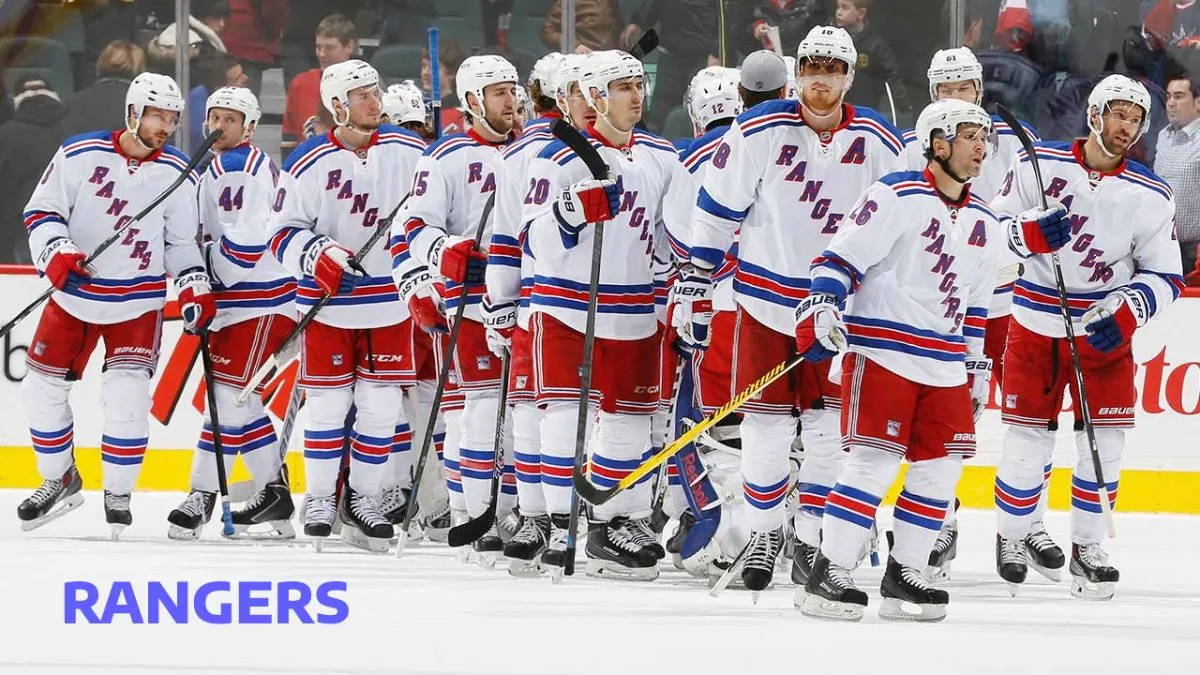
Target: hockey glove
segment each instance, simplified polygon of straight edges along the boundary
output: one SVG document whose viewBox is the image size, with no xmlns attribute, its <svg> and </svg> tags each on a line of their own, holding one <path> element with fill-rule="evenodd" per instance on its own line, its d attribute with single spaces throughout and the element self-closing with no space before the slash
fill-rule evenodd
<svg viewBox="0 0 1200 675">
<path fill-rule="evenodd" d="M 331 296 L 351 294 L 363 276 L 357 269 L 352 257 L 353 253 L 330 238 L 322 236 L 314 239 L 305 247 L 301 257 L 301 267 L 304 274 L 312 277 L 323 292 Z"/>
<path fill-rule="evenodd" d="M 486 330 L 486 336 L 489 349 L 498 358 L 503 358 L 505 351 L 510 349 L 512 336 L 516 328 L 516 305 L 512 303 L 505 303 L 493 304 L 486 294 L 482 300 L 481 313 L 481 318 Z"/>
<path fill-rule="evenodd" d="M 436 282 L 426 267 L 421 267 L 407 273 L 398 284 L 399 296 L 405 302 L 413 319 L 421 329 L 430 334 L 444 334 L 450 331 L 445 315 L 445 305 L 442 297 L 443 285 Z"/>
<path fill-rule="evenodd" d="M 49 242 L 43 250 L 38 262 L 38 267 L 43 270 L 45 275 L 55 288 L 69 292 L 76 290 L 90 275 L 89 271 L 84 267 L 86 256 L 75 246 L 71 240 L 61 236 Z"/>
<path fill-rule="evenodd" d="M 1023 248 L 1034 254 L 1043 254 L 1055 252 L 1067 244 L 1071 236 L 1071 228 L 1066 209 L 1061 203 L 1052 200 L 1046 208 L 1032 208 L 1022 213 L 1015 219 L 1012 233 L 1017 240 L 1018 249 Z"/>
<path fill-rule="evenodd" d="M 795 334 L 798 353 L 806 360 L 814 362 L 821 362 L 829 359 L 846 348 L 846 333 L 837 298 L 832 295 L 819 293 L 812 293 L 802 300 L 796 311 L 796 325 Z"/>
<path fill-rule="evenodd" d="M 992 363 L 990 359 L 984 356 L 967 356 L 965 363 L 971 400 L 974 421 L 977 422 L 988 403 L 990 398 L 990 380 L 992 372 Z"/>
<path fill-rule="evenodd" d="M 433 246 L 430 252 L 430 265 L 437 268 L 441 275 L 450 281 L 468 285 L 476 285 L 484 282 L 487 262 L 487 254 L 476 249 L 473 240 L 455 236 L 446 236 L 440 239 Z"/>
<path fill-rule="evenodd" d="M 704 350 L 710 343 L 710 327 L 713 314 L 712 297 L 713 291 L 712 272 L 708 269 L 689 264 L 680 268 L 680 277 L 672 289 L 673 297 L 678 306 L 680 335 L 687 345 L 695 349 Z"/>
<path fill-rule="evenodd" d="M 178 292 L 178 302 L 185 331 L 192 334 L 199 334 L 208 329 L 216 314 L 216 300 L 211 288 L 209 276 L 201 268 L 192 268 L 175 279 Z"/>
<path fill-rule="evenodd" d="M 1091 305 L 1081 317 L 1087 335 L 1086 340 L 1092 347 L 1101 352 L 1110 352 L 1127 343 L 1138 326 L 1145 322 L 1146 315 L 1138 293 L 1131 291 L 1119 290 L 1109 294 L 1101 300 Z"/>
<path fill-rule="evenodd" d="M 553 211 L 560 228 L 570 236 L 577 237 L 587 223 L 606 221 L 611 220 L 618 211 L 620 204 L 621 189 L 615 180 L 609 179 L 600 180 L 588 179 L 576 183 L 566 188 L 552 206 Z"/>
</svg>

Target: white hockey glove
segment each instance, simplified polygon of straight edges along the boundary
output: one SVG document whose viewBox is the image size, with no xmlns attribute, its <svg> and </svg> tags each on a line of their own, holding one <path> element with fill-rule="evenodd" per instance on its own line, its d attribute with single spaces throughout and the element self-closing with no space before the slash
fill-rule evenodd
<svg viewBox="0 0 1200 675">
<path fill-rule="evenodd" d="M 587 223 L 611 220 L 619 210 L 621 190 L 616 181 L 612 179 L 587 179 L 567 187 L 553 204 L 552 209 L 560 228 L 569 235 L 577 237 Z"/>
<path fill-rule="evenodd" d="M 481 318 L 486 330 L 486 337 L 489 350 L 498 358 L 504 358 L 505 353 L 511 348 L 511 340 L 516 328 L 516 303 L 505 303 L 493 304 L 486 294 L 481 303 Z"/>
<path fill-rule="evenodd" d="M 966 358 L 965 364 L 968 378 L 974 421 L 978 421 L 990 399 L 990 382 L 992 371 L 992 363 L 990 359 L 981 355 L 970 356 Z"/>
<path fill-rule="evenodd" d="M 448 322 L 445 315 L 446 310 L 442 295 L 444 288 L 443 284 L 437 282 L 425 266 L 410 269 L 397 283 L 399 297 L 406 305 L 412 318 L 421 329 L 430 334 L 444 334 L 449 332 Z"/>
<path fill-rule="evenodd" d="M 684 343 L 694 349 L 703 350 L 710 344 L 710 328 L 713 315 L 712 297 L 713 293 L 712 270 L 688 264 L 680 269 L 680 277 L 672 288 L 672 295 L 676 305 L 672 318 L 677 320 L 676 326 Z"/>
<path fill-rule="evenodd" d="M 206 330 L 216 315 L 216 301 L 211 289 L 209 275 L 198 267 L 186 271 L 175 279 L 178 292 L 178 303 L 185 330 L 189 333 L 198 334 Z"/>
<path fill-rule="evenodd" d="M 796 322 L 795 335 L 798 353 L 806 360 L 816 362 L 828 360 L 838 353 L 846 349 L 847 343 L 845 326 L 838 305 L 838 299 L 828 293 L 811 293 L 801 301 L 796 311 Z"/>
</svg>

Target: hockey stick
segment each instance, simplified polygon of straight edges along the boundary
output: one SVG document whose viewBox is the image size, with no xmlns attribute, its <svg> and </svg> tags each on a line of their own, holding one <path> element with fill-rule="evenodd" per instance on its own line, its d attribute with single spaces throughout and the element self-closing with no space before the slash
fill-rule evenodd
<svg viewBox="0 0 1200 675">
<path fill-rule="evenodd" d="M 489 531 L 496 519 L 498 497 L 501 488 L 504 466 L 504 442 L 508 395 L 511 354 L 507 349 L 502 358 L 500 393 L 494 440 L 494 462 L 489 504 L 484 513 L 477 517 L 450 529 L 447 536 L 447 542 L 450 547 L 458 547 L 473 543 Z"/>
<path fill-rule="evenodd" d="M 884 85 L 889 104 L 893 125 L 899 126 L 897 113 L 892 91 L 889 83 L 885 80 Z"/>
<path fill-rule="evenodd" d="M 439 29 L 435 26 L 427 28 L 431 84 L 430 104 L 431 108 L 431 122 L 435 139 L 440 139 L 442 134 L 442 125 L 441 116 L 442 108 L 439 53 Z"/>
<path fill-rule="evenodd" d="M 148 205 L 101 243 L 82 263 L 85 268 L 89 266 L 103 253 L 120 239 L 128 229 L 145 217 L 171 195 L 191 174 L 205 157 L 212 146 L 221 136 L 221 130 L 214 130 L 205 140 L 190 158 L 188 163 L 178 177 Z M 53 295 L 58 290 L 53 285 L 0 328 L 0 337 L 7 335 L 13 328 Z"/>
<path fill-rule="evenodd" d="M 470 284 L 464 282 L 461 288 L 454 320 L 451 326 L 447 346 L 440 366 L 437 384 L 424 431 L 421 448 L 415 469 L 408 502 L 405 506 L 405 514 L 398 536 L 396 558 L 402 558 L 405 547 L 411 521 L 418 509 L 416 506 L 419 488 L 430 449 L 441 404 L 466 310 Z M 496 194 L 493 190 L 485 204 L 475 233 L 474 242 L 475 250 L 479 249 L 485 228 L 494 206 Z"/>
<path fill-rule="evenodd" d="M 1098 488 L 1100 507 L 1106 522 L 1108 537 L 1116 537 L 1115 521 L 1099 456 L 1098 447 L 1090 411 L 1085 383 L 1071 315 L 1067 292 L 1058 252 L 1051 252 L 1051 258 L 1065 331 L 1072 363 L 1073 373 L 1079 397 L 1077 402 L 1087 439 Z M 1039 189 L 1039 194 L 1043 208 L 1048 208 L 1043 179 L 1033 143 L 1028 134 L 1013 114 L 1003 105 L 997 103 L 997 112 L 1003 121 L 1010 126 L 1029 158 Z"/>
<path fill-rule="evenodd" d="M 210 424 L 212 428 L 213 446 L 221 505 L 221 517 L 224 524 L 223 534 L 231 538 L 234 534 L 230 504 L 229 491 L 223 456 L 223 451 L 216 399 L 213 368 L 209 340 L 209 334 L 207 330 L 202 330 L 199 335 L 203 374 L 205 384 Z"/>
<path fill-rule="evenodd" d="M 629 51 L 630 54 L 640 61 L 644 59 L 659 46 L 659 37 L 655 28 L 651 28 L 644 32 L 644 33 Z"/>
<path fill-rule="evenodd" d="M 262 364 L 235 398 L 235 403 L 242 406 L 262 383 L 279 364 L 288 362 L 299 354 L 299 339 L 303 332 L 321 310 L 334 296 L 323 293 L 316 303 L 306 312 L 277 349 Z M 399 203 L 387 217 L 382 221 L 368 240 L 352 257 L 349 264 L 354 267 L 371 251 L 384 234 L 390 232 L 392 221 L 411 196 L 410 192 Z"/>
<path fill-rule="evenodd" d="M 701 435 L 787 373 L 803 361 L 802 357 L 796 356 L 788 361 L 781 363 L 750 385 L 719 409 L 698 423 L 663 449 L 649 458 L 611 488 L 602 490 L 594 487 L 580 471 L 578 465 L 573 476 L 573 483 L 576 490 L 584 500 L 594 505 L 604 504 L 619 493 L 633 486 L 684 447 L 698 439 Z"/>
</svg>

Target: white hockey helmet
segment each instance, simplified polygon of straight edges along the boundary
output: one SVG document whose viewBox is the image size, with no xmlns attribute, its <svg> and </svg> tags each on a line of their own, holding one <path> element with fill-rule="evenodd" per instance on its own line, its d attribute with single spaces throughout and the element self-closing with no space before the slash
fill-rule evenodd
<svg viewBox="0 0 1200 675">
<path fill-rule="evenodd" d="M 417 86 L 409 79 L 401 83 L 390 85 L 384 93 L 383 98 L 383 112 L 388 115 L 390 123 L 394 125 L 399 125 L 412 122 L 425 123 L 427 119 L 427 113 L 423 94 Z"/>
<path fill-rule="evenodd" d="M 176 112 L 184 111 L 185 101 L 177 83 L 167 75 L 145 72 L 136 76 L 130 84 L 125 96 L 126 126 L 129 131 L 136 135 L 146 108 L 153 107 Z M 132 105 L 133 111 L 129 111 Z"/>
<path fill-rule="evenodd" d="M 610 50 L 589 53 L 581 66 L 579 85 L 590 107 L 596 108 L 596 103 L 591 94 L 591 89 L 596 89 L 601 99 L 607 99 L 609 86 L 613 82 L 626 79 L 644 77 L 644 69 L 642 63 L 630 54 L 619 50 Z"/>
<path fill-rule="evenodd" d="M 785 99 L 795 100 L 799 100 L 799 89 L 797 79 L 797 61 L 795 57 L 791 56 L 785 56 L 783 57 L 788 69 L 787 89 L 785 95 Z"/>
<path fill-rule="evenodd" d="M 559 64 L 553 79 L 555 87 L 555 97 L 560 111 L 565 115 L 570 115 L 567 103 L 572 85 L 578 85 L 580 79 L 582 66 L 587 56 L 580 54 L 567 54 Z"/>
<path fill-rule="evenodd" d="M 248 135 L 261 118 L 262 112 L 258 100 L 251 90 L 244 87 L 227 86 L 218 89 L 207 98 L 205 109 L 205 118 L 215 108 L 231 109 L 242 113 L 244 117 L 244 126 Z"/>
<path fill-rule="evenodd" d="M 738 69 L 715 66 L 709 66 L 698 72 L 691 80 L 685 98 L 684 103 L 698 135 L 715 120 L 737 117 L 744 109 L 739 93 L 740 74 Z"/>
<path fill-rule="evenodd" d="M 462 106 L 474 114 L 483 117 L 483 90 L 490 85 L 504 83 L 519 84 L 519 78 L 516 68 L 509 61 L 498 55 L 478 55 L 469 57 L 463 61 L 458 70 L 455 80 L 456 93 Z M 473 94 L 480 108 L 478 111 L 472 109 L 467 94 Z"/>
<path fill-rule="evenodd" d="M 805 59 L 834 59 L 842 61 L 847 64 L 847 80 L 846 89 L 849 89 L 854 77 L 858 54 L 850 35 L 844 28 L 832 26 L 815 26 L 800 43 L 797 49 L 797 63 L 802 64 Z"/>
<path fill-rule="evenodd" d="M 1089 94 L 1087 116 L 1089 129 L 1099 138 L 1103 130 L 1103 114 L 1107 106 L 1115 101 L 1128 101 L 1142 108 L 1143 117 L 1136 136 L 1129 145 L 1136 143 L 1148 129 L 1151 121 L 1152 100 L 1144 85 L 1124 75 L 1112 74 L 1100 81 Z M 1093 112 L 1097 117 L 1098 125 L 1094 125 L 1092 119 Z"/>
<path fill-rule="evenodd" d="M 933 56 L 927 73 L 931 100 L 937 100 L 936 90 L 938 85 L 966 81 L 973 81 L 977 88 L 976 106 L 981 103 L 983 92 L 983 67 L 969 47 L 958 47 L 958 48 L 938 50 Z"/>
<path fill-rule="evenodd" d="M 527 83 L 527 87 L 532 89 L 534 82 L 538 83 L 543 95 L 549 97 L 554 97 L 556 89 L 555 77 L 559 69 L 560 64 L 565 60 L 566 56 L 558 52 L 550 52 L 536 61 L 531 70 Z"/>
<path fill-rule="evenodd" d="M 936 101 L 927 106 L 918 117 L 915 130 L 923 150 L 927 153 L 931 150 L 933 133 L 940 131 L 948 141 L 952 142 L 958 132 L 959 126 L 963 124 L 974 124 L 983 128 L 985 134 L 991 134 L 992 118 L 979 106 L 956 99 L 949 98 Z M 985 158 L 988 149 L 985 144 Z"/>
<path fill-rule="evenodd" d="M 320 93 L 324 107 L 329 111 L 336 125 L 341 126 L 349 123 L 349 93 L 356 89 L 373 85 L 379 87 L 381 78 L 375 68 L 362 60 L 352 59 L 347 61 L 326 67 L 322 73 L 320 84 Z M 346 120 L 340 120 L 332 103 L 336 99 L 346 110 Z"/>
</svg>

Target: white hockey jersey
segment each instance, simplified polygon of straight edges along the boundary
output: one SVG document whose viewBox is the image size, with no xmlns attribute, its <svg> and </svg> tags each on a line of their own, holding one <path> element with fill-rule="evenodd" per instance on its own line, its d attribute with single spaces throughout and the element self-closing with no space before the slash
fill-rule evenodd
<svg viewBox="0 0 1200 675">
<path fill-rule="evenodd" d="M 517 323 L 522 328 L 528 328 L 529 300 L 533 284 L 533 259 L 522 254 L 522 247 L 526 238 L 526 230 L 522 215 L 524 204 L 531 203 L 537 198 L 546 199 L 546 195 L 537 195 L 538 189 L 547 190 L 549 185 L 530 180 L 528 174 L 529 165 L 544 146 L 555 139 L 550 130 L 551 123 L 561 116 L 555 114 L 535 120 L 525 127 L 520 137 L 505 150 L 499 169 L 486 275 L 486 285 L 488 296 L 494 304 L 517 302 Z"/>
<path fill-rule="evenodd" d="M 842 124 L 832 132 L 816 133 L 804 123 L 797 100 L 766 101 L 739 116 L 714 153 L 700 190 L 694 212 L 691 257 L 711 267 L 719 267 L 739 228 L 737 266 L 733 284 L 737 303 L 764 325 L 782 333 L 793 333 L 796 307 L 809 290 L 809 263 L 825 248 L 845 216 L 871 183 L 899 168 L 902 145 L 899 132 L 874 110 L 844 104 Z M 757 212 L 753 222 L 746 216 Z"/>
<path fill-rule="evenodd" d="M 53 240 L 67 236 L 84 254 L 89 254 L 151 202 L 181 175 L 189 160 L 182 152 L 169 145 L 140 161 L 124 156 L 117 141 L 122 131 L 98 131 L 69 138 L 59 147 L 31 196 L 23 213 L 33 259 L 40 273 L 45 271 L 44 248 Z M 186 271 L 205 268 L 197 239 L 197 175 L 193 170 L 182 185 L 140 221 L 130 226 L 119 240 L 91 263 L 92 276 L 72 292 L 56 291 L 52 299 L 72 316 L 89 323 L 110 324 L 132 319 L 165 306 L 166 274 L 177 276 Z"/>
<path fill-rule="evenodd" d="M 393 224 L 393 236 L 405 235 L 412 260 L 419 265 L 429 266 L 430 252 L 435 244 L 448 234 L 473 239 L 478 233 L 487 202 L 497 188 L 497 174 L 508 142 L 491 144 L 472 130 L 464 134 L 451 134 L 430 145 L 418 163 L 412 179 L 412 195 L 401 218 Z M 480 321 L 479 307 L 485 287 L 481 284 L 468 290 L 466 318 Z M 444 296 L 447 312 L 452 314 L 456 311 L 461 293 L 461 284 L 446 280 Z M 485 225 L 480 248 L 485 250 L 490 238 L 490 228 Z M 430 271 L 437 276 L 438 271 L 430 266 Z"/>
<path fill-rule="evenodd" d="M 279 172 L 270 158 L 258 147 L 245 143 L 220 154 L 200 179 L 199 210 L 202 236 L 213 243 L 209 258 L 212 286 L 216 297 L 218 313 L 212 324 L 212 330 L 269 314 L 295 317 L 296 281 L 274 257 L 263 254 L 267 246 L 270 209 L 277 187 Z"/>
<path fill-rule="evenodd" d="M 415 133 L 390 125 L 382 125 L 366 147 L 356 150 L 345 147 L 333 133 L 310 139 L 295 149 L 285 161 L 272 211 L 270 249 L 286 270 L 299 280 L 296 309 L 304 313 L 324 295 L 313 278 L 302 275 L 300 263 L 305 246 L 323 234 L 356 253 L 402 200 L 425 143 Z M 407 306 L 400 301 L 391 273 L 391 256 L 383 240 L 359 261 L 367 273 L 350 295 L 334 296 L 315 319 L 327 325 L 344 328 L 373 328 L 396 324 L 408 318 Z"/>
<path fill-rule="evenodd" d="M 666 244 L 660 246 L 663 200 L 673 181 L 683 172 L 676 151 L 669 141 L 650 133 L 635 129 L 630 146 L 620 149 L 602 142 L 601 136 L 590 129 L 585 134 L 618 179 L 622 189 L 619 210 L 614 219 L 605 223 L 595 333 L 598 337 L 624 340 L 641 339 L 656 333 L 660 306 L 665 300 L 668 266 L 662 258 Z M 582 160 L 560 140 L 548 143 L 531 163 L 528 174 L 531 184 L 545 183 L 546 190 L 536 189 L 530 204 L 525 204 L 523 219 L 528 225 L 527 254 L 534 258 L 534 284 L 531 296 L 531 313 L 546 312 L 581 333 L 585 330 L 592 256 L 593 226 L 586 226 L 576 239 L 560 228 L 551 206 L 566 187 L 592 177 Z"/>
<path fill-rule="evenodd" d="M 1160 313 L 1177 298 L 1184 286 L 1179 251 L 1174 231 L 1175 203 L 1170 187 L 1143 165 L 1128 159 L 1111 174 L 1091 170 L 1083 163 L 1083 139 L 1073 142 L 1042 142 L 1035 145 L 1047 198 L 1060 200 L 1068 211 L 1072 230 L 1071 241 L 1058 252 L 1077 337 L 1086 335 L 1079 319 L 1090 305 L 1122 286 L 1141 296 L 1148 319 Z M 1019 152 L 992 207 L 1004 225 L 1010 247 L 1018 256 L 1025 257 L 1023 274 L 1015 283 L 1012 318 L 1031 331 L 1049 337 L 1066 337 L 1050 255 L 1030 255 L 1012 241 L 1021 228 L 1015 216 L 1028 209 L 1041 206 L 1040 190 L 1027 154 Z"/>
<path fill-rule="evenodd" d="M 911 381 L 942 388 L 966 383 L 965 356 L 982 354 L 987 311 L 997 271 L 998 249 L 991 240 L 1004 236 L 997 219 L 989 207 L 972 193 L 960 202 L 949 202 L 937 191 L 929 172 L 897 172 L 881 178 L 863 195 L 822 254 L 812 262 L 813 289 L 823 289 L 835 282 L 840 288 L 836 295 L 849 298 L 844 316 L 850 351 L 860 353 L 883 367 Z"/>
<path fill-rule="evenodd" d="M 970 182 L 970 191 L 988 204 L 995 199 L 1000 190 L 1005 176 L 1018 152 L 1022 150 L 1022 146 L 1012 128 L 998 116 L 993 114 L 992 119 L 995 146 L 990 148 L 979 176 Z M 1011 314 L 1013 283 L 1012 279 L 1016 273 L 1006 274 L 1004 269 L 1019 262 L 1002 254 L 1000 263 L 1002 282 L 994 289 L 992 302 L 989 308 L 989 318 L 1003 317 Z M 915 129 L 909 129 L 902 134 L 905 142 L 904 159 L 905 170 L 923 171 L 928 163 L 924 156 L 921 141 L 917 139 Z M 1026 122 L 1018 120 L 1030 139 L 1037 143 L 1040 139 L 1036 130 Z M 1006 242 L 997 240 L 997 244 L 1007 249 Z"/>
</svg>

